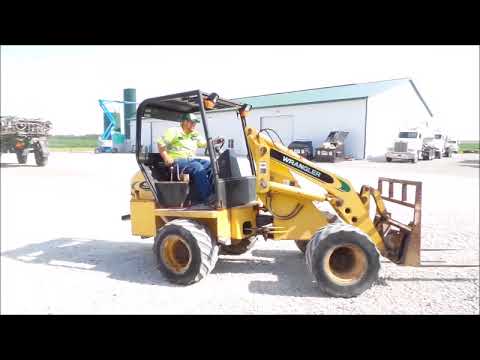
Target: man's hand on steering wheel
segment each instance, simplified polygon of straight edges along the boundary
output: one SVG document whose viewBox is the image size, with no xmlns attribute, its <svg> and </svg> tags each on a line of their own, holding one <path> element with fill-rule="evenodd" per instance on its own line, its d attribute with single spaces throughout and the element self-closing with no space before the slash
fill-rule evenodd
<svg viewBox="0 0 480 360">
<path fill-rule="evenodd" d="M 223 148 L 225 141 L 225 139 L 221 137 L 218 137 L 212 140 L 212 144 L 216 153 L 219 154 L 221 149 Z M 208 147 L 206 147 L 205 150 L 205 156 L 207 155 L 208 151 Z"/>
<path fill-rule="evenodd" d="M 225 142 L 225 139 L 221 137 L 214 138 L 212 142 L 214 146 L 215 145 L 221 144 L 220 147 L 221 148 L 222 148 Z"/>
</svg>

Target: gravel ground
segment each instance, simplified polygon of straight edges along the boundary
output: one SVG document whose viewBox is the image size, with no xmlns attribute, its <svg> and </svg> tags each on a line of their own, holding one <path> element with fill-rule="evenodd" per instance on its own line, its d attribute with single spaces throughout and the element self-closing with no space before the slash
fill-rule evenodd
<svg viewBox="0 0 480 360">
<path fill-rule="evenodd" d="M 155 268 L 151 247 L 152 239 L 141 239 L 130 235 L 130 222 L 119 221 L 121 215 L 129 213 L 129 194 L 130 178 L 137 169 L 133 154 L 106 154 L 52 153 L 46 168 L 36 168 L 32 156 L 26 166 L 17 165 L 15 154 L 2 154 L 1 185 L 1 312 L 7 314 L 80 314 L 84 313 L 119 314 L 155 313 L 164 314 L 479 314 L 479 156 L 474 154 L 456 155 L 452 158 L 414 164 L 367 161 L 354 161 L 321 165 L 352 181 L 358 191 L 362 184 L 376 185 L 377 176 L 423 181 L 422 268 L 398 267 L 383 258 L 379 281 L 361 296 L 351 299 L 329 298 L 319 291 L 307 272 L 303 257 L 292 241 L 259 241 L 249 253 L 238 256 L 222 256 L 211 274 L 201 282 L 185 288 L 169 284 Z"/>
</svg>

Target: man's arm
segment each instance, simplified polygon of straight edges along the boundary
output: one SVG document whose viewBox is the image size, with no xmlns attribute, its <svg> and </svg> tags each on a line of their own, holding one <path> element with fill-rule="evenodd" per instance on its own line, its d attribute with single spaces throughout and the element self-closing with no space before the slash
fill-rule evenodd
<svg viewBox="0 0 480 360">
<path fill-rule="evenodd" d="M 158 149 L 161 156 L 164 161 L 165 165 L 168 165 L 166 166 L 172 165 L 174 161 L 168 154 L 166 150 L 166 146 L 159 143 L 157 143 Z"/>
<path fill-rule="evenodd" d="M 197 147 L 202 148 L 206 148 L 207 146 L 207 142 L 203 138 L 199 138 L 201 139 L 197 141 Z M 213 145 L 221 143 L 224 139 L 220 137 L 213 139 L 212 142 Z"/>
<path fill-rule="evenodd" d="M 172 129 L 168 129 L 162 137 L 157 140 L 157 145 L 159 152 L 159 153 L 167 166 L 172 165 L 174 161 L 168 153 L 167 150 L 167 144 L 171 142 L 173 139 L 175 135 L 173 130 Z"/>
<path fill-rule="evenodd" d="M 196 133 L 197 147 L 200 148 L 205 148 L 207 147 L 207 143 L 205 139 L 198 133 Z"/>
</svg>

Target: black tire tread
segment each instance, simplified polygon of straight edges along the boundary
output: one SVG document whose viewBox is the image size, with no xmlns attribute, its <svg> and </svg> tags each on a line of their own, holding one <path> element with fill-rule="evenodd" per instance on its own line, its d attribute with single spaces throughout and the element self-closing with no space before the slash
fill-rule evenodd
<svg viewBox="0 0 480 360">
<path fill-rule="evenodd" d="M 337 222 L 333 224 L 330 224 L 316 232 L 312 239 L 308 242 L 305 254 L 307 268 L 314 278 L 322 291 L 330 295 L 337 297 L 352 297 L 357 296 L 362 292 L 368 289 L 378 278 L 378 271 L 380 266 L 378 250 L 365 233 L 354 226 L 343 222 Z M 329 287 L 328 284 L 323 284 L 319 282 L 315 275 L 314 266 L 312 260 L 315 250 L 319 245 L 323 241 L 332 235 L 339 232 L 356 233 L 361 236 L 366 237 L 375 250 L 375 260 L 377 268 L 374 276 L 367 288 L 364 289 L 360 292 L 353 290 L 350 294 L 336 292 Z"/>
<path fill-rule="evenodd" d="M 156 237 L 161 236 L 162 232 L 171 227 L 174 226 L 180 227 L 189 232 L 196 241 L 200 252 L 201 261 L 199 270 L 195 278 L 185 281 L 181 279 L 169 279 L 174 282 L 185 285 L 189 285 L 198 282 L 207 276 L 213 269 L 218 259 L 219 249 L 208 228 L 198 222 L 187 219 L 176 219 L 169 222 L 161 228 Z"/>
<path fill-rule="evenodd" d="M 20 151 L 16 151 L 17 160 L 19 164 L 26 164 L 28 160 L 28 151 L 26 150 L 22 150 Z"/>
<path fill-rule="evenodd" d="M 43 156 L 40 154 L 36 152 L 34 154 L 36 164 L 41 167 L 46 165 L 48 161 L 48 157 Z"/>
</svg>

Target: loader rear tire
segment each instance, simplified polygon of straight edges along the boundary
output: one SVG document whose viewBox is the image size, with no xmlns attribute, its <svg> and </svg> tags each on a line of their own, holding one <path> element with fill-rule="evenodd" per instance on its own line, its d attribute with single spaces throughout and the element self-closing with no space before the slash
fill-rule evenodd
<svg viewBox="0 0 480 360">
<path fill-rule="evenodd" d="M 306 251 L 307 246 L 309 242 L 309 240 L 296 240 L 294 241 L 298 249 L 303 253 L 307 252 Z"/>
<path fill-rule="evenodd" d="M 170 282 L 183 285 L 189 285 L 198 282 L 210 273 L 218 260 L 219 246 L 212 237 L 208 228 L 202 224 L 198 222 L 186 219 L 176 219 L 165 224 L 158 232 L 154 242 L 154 250 L 157 261 L 157 267 Z"/>
<path fill-rule="evenodd" d="M 335 297 L 342 297 L 346 298 L 358 296 L 368 289 L 377 280 L 380 267 L 379 254 L 377 249 L 368 236 L 352 225 L 341 223 L 335 223 L 327 226 L 315 234 L 308 243 L 306 251 L 306 258 L 307 268 L 312 274 L 322 292 Z"/>
<path fill-rule="evenodd" d="M 44 156 L 41 154 L 42 153 L 36 152 L 34 153 L 35 159 L 37 166 L 41 167 L 46 165 L 48 161 L 48 157 Z"/>
</svg>

